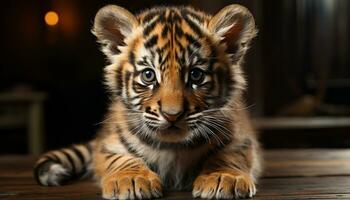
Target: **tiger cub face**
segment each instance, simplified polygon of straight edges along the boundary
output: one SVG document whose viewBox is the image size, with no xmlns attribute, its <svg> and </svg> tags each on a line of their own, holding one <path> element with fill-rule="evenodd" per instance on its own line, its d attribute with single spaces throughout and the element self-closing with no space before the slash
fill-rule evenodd
<svg viewBox="0 0 350 200">
<path fill-rule="evenodd" d="M 240 67 L 241 60 L 247 49 L 250 41 L 256 34 L 255 24 L 252 16 L 246 8 L 236 5 L 228 6 L 214 16 L 208 15 L 188 7 L 163 7 L 147 10 L 136 16 L 121 7 L 112 5 L 102 8 L 96 15 L 93 31 L 102 45 L 102 50 L 107 56 L 111 64 L 106 67 L 106 81 L 114 99 L 123 102 L 127 111 L 128 123 L 134 133 L 142 137 L 162 142 L 179 143 L 189 143 L 199 138 L 210 138 L 212 133 L 221 132 L 225 129 L 228 120 L 223 111 L 226 106 L 233 106 L 234 101 L 245 87 L 245 82 Z"/>
</svg>

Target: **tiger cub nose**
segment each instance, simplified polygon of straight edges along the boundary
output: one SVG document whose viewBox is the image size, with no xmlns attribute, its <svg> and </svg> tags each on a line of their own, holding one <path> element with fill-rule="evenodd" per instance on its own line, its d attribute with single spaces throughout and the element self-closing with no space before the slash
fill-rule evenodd
<svg viewBox="0 0 350 200">
<path fill-rule="evenodd" d="M 183 110 L 168 110 L 166 111 L 162 110 L 161 112 L 165 119 L 169 122 L 174 122 L 178 120 L 182 114 L 183 112 Z"/>
</svg>

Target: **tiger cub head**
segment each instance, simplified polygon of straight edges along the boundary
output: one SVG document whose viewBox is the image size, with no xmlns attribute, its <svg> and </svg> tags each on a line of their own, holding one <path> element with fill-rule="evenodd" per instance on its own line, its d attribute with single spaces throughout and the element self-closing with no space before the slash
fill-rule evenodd
<svg viewBox="0 0 350 200">
<path fill-rule="evenodd" d="M 235 99 L 239 97 L 245 88 L 245 80 L 241 71 L 240 64 L 252 38 L 254 38 L 257 32 L 254 20 L 251 14 L 246 8 L 239 5 L 231 5 L 224 8 L 215 15 L 211 16 L 188 7 L 160 7 L 147 10 L 135 16 L 125 9 L 115 5 L 109 5 L 100 9 L 95 17 L 93 31 L 102 45 L 102 49 L 111 64 L 105 68 L 106 83 L 114 99 L 123 103 L 129 117 L 129 124 L 134 130 L 135 134 L 155 141 L 171 143 L 184 143 L 189 144 L 199 138 L 211 138 L 223 131 L 228 121 L 224 111 L 233 106 Z"/>
</svg>

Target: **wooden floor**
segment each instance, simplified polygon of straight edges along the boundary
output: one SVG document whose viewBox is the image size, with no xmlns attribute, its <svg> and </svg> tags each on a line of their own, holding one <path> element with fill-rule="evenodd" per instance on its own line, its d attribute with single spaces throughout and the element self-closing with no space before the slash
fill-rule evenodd
<svg viewBox="0 0 350 200">
<path fill-rule="evenodd" d="M 337 150 L 315 149 L 313 150 L 279 150 L 267 151 L 265 154 L 265 173 L 258 186 L 258 192 L 254 199 L 278 200 L 293 199 L 350 199 L 350 150 Z M 37 185 L 32 178 L 31 168 L 33 164 L 33 159 L 24 157 L 14 156 L 2 156 L 0 159 L 0 199 L 33 199 L 38 200 L 43 199 L 47 200 L 58 199 L 101 199 L 100 191 L 92 181 L 81 181 L 70 185 L 58 187 L 42 187 Z M 179 199 L 192 199 L 189 192 L 167 192 L 163 199 L 168 199 L 172 200 Z"/>
</svg>

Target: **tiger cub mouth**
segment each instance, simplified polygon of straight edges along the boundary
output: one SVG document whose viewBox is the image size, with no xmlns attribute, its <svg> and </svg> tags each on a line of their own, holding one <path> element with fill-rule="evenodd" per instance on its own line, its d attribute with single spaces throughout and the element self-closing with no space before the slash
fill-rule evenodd
<svg viewBox="0 0 350 200">
<path fill-rule="evenodd" d="M 178 142 L 182 141 L 187 137 L 188 133 L 186 126 L 186 125 L 180 122 L 178 123 L 168 123 L 168 124 L 161 127 L 159 129 L 156 134 L 156 137 L 161 140 L 167 142 Z"/>
<path fill-rule="evenodd" d="M 168 126 L 160 130 L 160 133 L 163 134 L 176 134 L 182 131 L 183 130 L 179 127 L 173 124 L 169 124 Z"/>
</svg>

